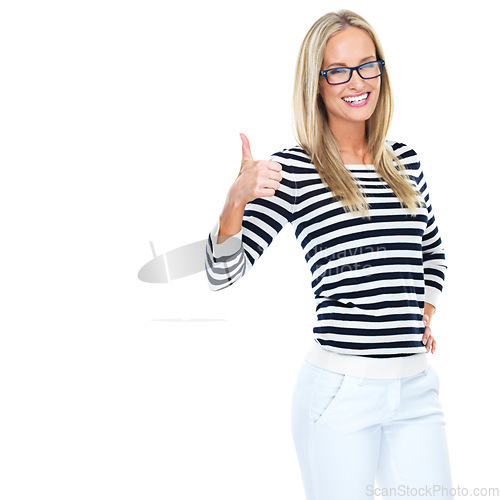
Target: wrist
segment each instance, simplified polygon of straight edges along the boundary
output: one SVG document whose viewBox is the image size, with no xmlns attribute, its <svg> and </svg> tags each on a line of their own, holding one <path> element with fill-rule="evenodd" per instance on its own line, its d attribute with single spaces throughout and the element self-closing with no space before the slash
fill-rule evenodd
<svg viewBox="0 0 500 500">
<path fill-rule="evenodd" d="M 236 191 L 230 188 L 226 201 L 226 207 L 232 212 L 237 212 L 243 214 L 246 206 L 246 202 L 242 199 L 241 194 Z"/>
</svg>

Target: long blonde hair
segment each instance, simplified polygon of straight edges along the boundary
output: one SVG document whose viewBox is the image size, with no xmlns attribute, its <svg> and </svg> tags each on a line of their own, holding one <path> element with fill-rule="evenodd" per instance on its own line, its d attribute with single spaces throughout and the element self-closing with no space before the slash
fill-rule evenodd
<svg viewBox="0 0 500 500">
<path fill-rule="evenodd" d="M 377 59 L 385 59 L 379 39 L 373 29 L 364 18 L 349 10 L 340 11 L 326 14 L 316 21 L 307 34 L 301 46 L 297 63 L 293 100 L 295 128 L 298 143 L 310 157 L 323 182 L 330 187 L 331 191 L 342 203 L 345 209 L 369 218 L 369 205 L 361 188 L 344 163 L 337 143 L 330 129 L 326 109 L 322 98 L 318 91 L 319 81 L 326 43 L 331 36 L 350 26 L 363 29 L 373 40 L 376 50 Z M 393 97 L 386 67 L 384 68 L 377 105 L 372 115 L 366 122 L 366 136 L 368 150 L 372 155 L 376 172 L 382 177 L 399 199 L 402 207 L 406 205 L 414 217 L 417 208 L 423 205 L 423 201 L 410 183 L 406 169 L 386 144 L 386 137 L 393 113 Z"/>
</svg>

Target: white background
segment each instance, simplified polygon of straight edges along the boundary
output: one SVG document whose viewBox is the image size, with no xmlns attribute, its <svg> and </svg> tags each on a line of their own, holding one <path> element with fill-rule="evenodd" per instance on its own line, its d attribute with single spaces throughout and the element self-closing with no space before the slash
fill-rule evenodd
<svg viewBox="0 0 500 500">
<path fill-rule="evenodd" d="M 499 487 L 498 364 L 500 348 L 498 318 L 498 103 L 499 67 L 497 13 L 490 1 L 466 2 L 320 1 L 184 2 L 87 0 L 83 1 L 3 2 L 0 13 L 1 231 L 0 420 L 0 497 L 5 500 L 23 499 L 304 499 L 290 428 L 290 400 L 296 376 L 312 338 L 313 307 L 309 270 L 289 224 L 248 275 L 229 289 L 211 293 L 204 272 L 169 284 L 147 284 L 137 280 L 138 269 L 152 257 L 150 239 L 159 253 L 206 238 L 222 208 L 228 188 L 238 173 L 241 156 L 240 131 L 248 134 L 255 158 L 268 159 L 272 153 L 296 144 L 292 130 L 291 99 L 296 59 L 301 41 L 314 21 L 327 12 L 348 7 L 370 21 L 382 42 L 397 106 L 388 139 L 408 143 L 420 154 L 449 266 L 444 292 L 432 325 L 439 346 L 430 361 L 439 373 L 455 487 Z"/>
</svg>

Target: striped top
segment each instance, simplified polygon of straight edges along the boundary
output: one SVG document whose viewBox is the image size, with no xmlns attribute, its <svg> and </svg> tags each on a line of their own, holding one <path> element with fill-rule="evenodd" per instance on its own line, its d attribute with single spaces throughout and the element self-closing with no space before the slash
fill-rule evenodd
<svg viewBox="0 0 500 500">
<path fill-rule="evenodd" d="M 365 358 L 364 366 L 376 367 L 362 372 L 374 375 L 377 366 L 399 366 L 389 374 L 416 373 L 427 363 L 426 348 L 422 343 L 425 326 L 422 321 L 425 301 L 436 306 L 442 292 L 446 269 L 444 249 L 430 202 L 427 184 L 416 152 L 404 144 L 386 140 L 386 145 L 394 152 L 408 171 L 412 185 L 419 190 L 427 206 L 419 208 L 413 218 L 409 209 L 401 207 L 399 200 L 372 165 L 345 165 L 363 188 L 370 207 L 370 219 L 346 212 L 342 204 L 322 181 L 308 155 L 298 146 L 274 154 L 270 159 L 282 165 L 282 180 L 273 197 L 258 198 L 246 204 L 241 231 L 218 245 L 219 219 L 208 237 L 206 248 L 206 272 L 210 289 L 217 291 L 230 286 L 249 271 L 284 226 L 289 222 L 293 225 L 296 237 L 302 248 L 312 276 L 311 284 L 315 300 L 317 316 L 313 329 L 313 339 L 317 350 L 345 355 L 333 357 L 341 360 Z"/>
</svg>

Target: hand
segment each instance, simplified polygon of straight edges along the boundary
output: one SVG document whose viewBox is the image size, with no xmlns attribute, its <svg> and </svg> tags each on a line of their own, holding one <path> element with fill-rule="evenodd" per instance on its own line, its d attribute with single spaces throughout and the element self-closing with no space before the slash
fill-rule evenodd
<svg viewBox="0 0 500 500">
<path fill-rule="evenodd" d="M 429 349 L 432 354 L 435 352 L 436 346 L 436 341 L 432 334 L 432 332 L 430 326 L 428 326 L 429 320 L 429 315 L 425 313 L 424 313 L 423 317 L 423 321 L 426 326 L 426 327 L 422 340 L 423 343 L 426 347 L 428 353 Z"/>
<path fill-rule="evenodd" d="M 273 161 L 254 160 L 252 155 L 248 138 L 244 134 L 240 134 L 242 142 L 242 159 L 240 171 L 238 176 L 230 190 L 233 198 L 239 205 L 243 206 L 247 203 L 257 198 L 274 196 L 276 190 L 279 189 L 282 178 L 281 172 L 282 168 L 281 164 Z"/>
</svg>

